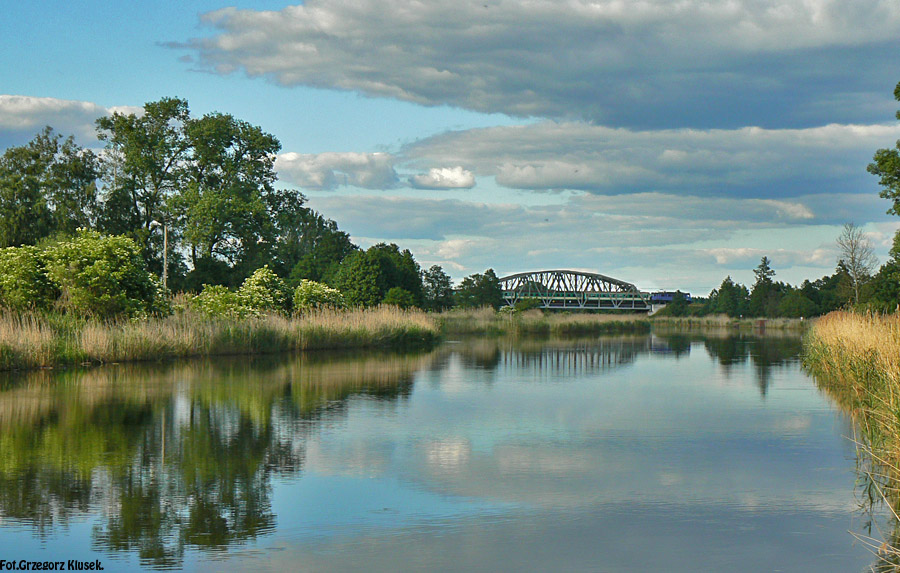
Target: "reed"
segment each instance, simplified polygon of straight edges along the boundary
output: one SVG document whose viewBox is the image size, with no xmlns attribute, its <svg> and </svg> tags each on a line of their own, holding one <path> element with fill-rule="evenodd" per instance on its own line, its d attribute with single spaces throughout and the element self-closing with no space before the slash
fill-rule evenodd
<svg viewBox="0 0 900 573">
<path fill-rule="evenodd" d="M 857 429 L 858 458 L 860 486 L 868 505 L 879 503 L 889 508 L 895 517 L 900 513 L 900 315 L 861 314 L 846 312 L 833 312 L 817 320 L 804 337 L 803 366 L 816 377 L 817 384 L 853 418 Z M 883 565 L 892 568 L 900 562 L 900 520 L 896 519 L 891 533 L 882 532 L 883 542 L 871 544 Z"/>
<path fill-rule="evenodd" d="M 567 336 L 624 332 L 650 332 L 650 322 L 644 314 L 618 314 L 550 312 L 546 313 L 535 309 L 522 312 L 498 312 L 488 307 L 477 309 L 453 310 L 438 315 L 443 333 L 456 335 L 477 334 L 489 334 Z"/>
<path fill-rule="evenodd" d="M 108 321 L 86 319 L 78 320 L 51 314 L 0 314 L 0 370 L 39 368 L 87 362 L 96 363 L 143 361 L 195 356 L 264 354 L 303 350 L 382 347 L 420 347 L 432 344 L 440 337 L 436 321 L 424 312 L 401 310 L 393 306 L 344 311 L 323 310 L 293 317 L 274 315 L 241 319 L 214 317 L 185 310 L 168 317 L 136 320 Z"/>
</svg>

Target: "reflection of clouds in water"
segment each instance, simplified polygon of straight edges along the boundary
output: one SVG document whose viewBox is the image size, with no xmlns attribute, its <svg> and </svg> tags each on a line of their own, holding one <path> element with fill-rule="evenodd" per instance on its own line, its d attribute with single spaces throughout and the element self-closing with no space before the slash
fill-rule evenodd
<svg viewBox="0 0 900 573">
<path fill-rule="evenodd" d="M 595 455 L 589 460 L 581 450 L 538 449 L 533 447 L 516 444 L 498 446 L 493 453 L 497 461 L 497 471 L 505 477 L 527 476 L 531 474 L 570 478 L 587 474 L 596 469 L 599 461 Z"/>
<path fill-rule="evenodd" d="M 467 465 L 469 461 L 471 453 L 471 445 L 468 440 L 462 439 L 450 439 L 439 441 L 434 441 L 424 444 L 425 456 L 429 469 L 438 473 L 451 472 L 457 472 Z"/>
<path fill-rule="evenodd" d="M 305 471 L 324 475 L 353 477 L 378 477 L 385 474 L 390 465 L 393 445 L 390 441 L 360 437 L 351 439 L 341 440 L 335 442 L 315 440 L 310 440 L 306 448 Z"/>
</svg>

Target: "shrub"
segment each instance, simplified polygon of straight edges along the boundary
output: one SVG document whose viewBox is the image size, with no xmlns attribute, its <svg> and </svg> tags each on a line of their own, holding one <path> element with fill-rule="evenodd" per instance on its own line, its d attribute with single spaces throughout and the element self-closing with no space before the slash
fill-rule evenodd
<svg viewBox="0 0 900 573">
<path fill-rule="evenodd" d="M 80 230 L 73 239 L 52 244 L 44 250 L 48 277 L 57 285 L 61 294 L 58 304 L 65 310 L 104 317 L 123 315 L 134 315 L 152 310 L 157 291 L 150 274 L 145 268 L 139 247 L 132 239 L 121 236 L 111 236 L 105 237 L 94 231 Z"/>
<path fill-rule="evenodd" d="M 215 317 L 245 318 L 259 314 L 245 304 L 244 299 L 237 293 L 221 285 L 204 285 L 203 289 L 196 297 L 192 297 L 189 301 L 190 306 L 202 313 Z"/>
<path fill-rule="evenodd" d="M 314 281 L 303 279 L 294 291 L 293 298 L 293 307 L 296 312 L 302 312 L 326 308 L 345 308 L 345 301 L 342 293 L 338 290 Z"/>
<path fill-rule="evenodd" d="M 243 305 L 257 313 L 269 311 L 287 311 L 291 302 L 288 289 L 284 281 L 273 272 L 267 265 L 258 269 L 244 281 L 237 294 L 240 298 Z"/>
<path fill-rule="evenodd" d="M 48 276 L 39 248 L 31 246 L 11 247 L 0 250 L 0 305 L 12 309 L 19 310 L 48 308 L 58 295 L 58 291 Z"/>
<path fill-rule="evenodd" d="M 415 305 L 415 299 L 413 294 L 407 290 L 400 287 L 392 287 L 387 292 L 383 300 L 383 304 L 394 306 L 396 306 L 402 309 L 406 309 Z"/>
</svg>

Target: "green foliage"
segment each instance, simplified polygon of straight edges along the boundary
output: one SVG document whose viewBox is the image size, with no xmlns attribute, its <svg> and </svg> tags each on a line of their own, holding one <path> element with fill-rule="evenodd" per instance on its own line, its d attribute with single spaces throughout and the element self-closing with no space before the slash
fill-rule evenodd
<svg viewBox="0 0 900 573">
<path fill-rule="evenodd" d="M 144 264 L 139 247 L 129 238 L 118 236 L 105 237 L 96 232 L 81 230 L 73 239 L 56 243 L 48 247 L 44 253 L 48 275 L 62 294 L 58 303 L 64 310 L 103 317 L 112 317 L 120 315 L 134 315 L 144 312 L 152 312 L 158 290 Z"/>
<path fill-rule="evenodd" d="M 357 251 L 346 257 L 340 266 L 335 279 L 335 285 L 344 295 L 348 305 L 368 307 L 377 305 L 384 299 L 378 283 L 379 273 L 379 267 L 377 262 L 367 255 L 366 251 Z"/>
<path fill-rule="evenodd" d="M 95 154 L 76 145 L 72 136 L 65 139 L 48 126 L 25 146 L 8 148 L 0 158 L 0 247 L 34 244 L 43 237 L 58 233 L 73 233 L 77 228 L 89 225 L 93 220 L 97 206 L 96 180 L 99 175 L 99 161 Z"/>
<path fill-rule="evenodd" d="M 464 278 L 456 294 L 458 307 L 467 308 L 475 308 L 485 306 L 490 306 L 497 310 L 503 302 L 499 279 L 492 269 L 487 269 L 484 274 L 474 274 Z"/>
<path fill-rule="evenodd" d="M 540 308 L 542 303 L 539 299 L 533 298 L 525 298 L 517 301 L 513 307 L 515 311 L 520 312 Z M 505 309 L 511 307 L 502 307 L 501 310 Z"/>
<path fill-rule="evenodd" d="M 688 304 L 685 295 L 680 291 L 676 291 L 672 298 L 672 300 L 666 307 L 668 315 L 672 316 L 685 316 L 688 312 Z"/>
<path fill-rule="evenodd" d="M 273 272 L 267 265 L 254 271 L 252 275 L 246 279 L 238 291 L 238 295 L 244 305 L 255 312 L 288 311 L 292 299 L 291 294 L 284 281 Z"/>
<path fill-rule="evenodd" d="M 338 269 L 334 281 L 335 286 L 343 293 L 351 305 L 372 306 L 382 303 L 391 288 L 397 287 L 409 292 L 413 298 L 413 303 L 416 307 L 422 304 L 423 294 L 422 280 L 419 267 L 409 250 L 400 251 L 398 245 L 379 243 L 364 251 L 353 252 L 343 260 Z"/>
<path fill-rule="evenodd" d="M 244 299 L 237 293 L 221 285 L 205 285 L 199 295 L 190 299 L 190 305 L 196 310 L 213 317 L 242 318 L 256 316 L 260 314 L 244 304 Z"/>
<path fill-rule="evenodd" d="M 438 311 L 442 311 L 452 307 L 454 303 L 453 290 L 451 279 L 443 270 L 441 266 L 434 265 L 422 273 L 424 305 L 427 310 Z"/>
<path fill-rule="evenodd" d="M 867 166 L 867 171 L 879 178 L 879 185 L 883 188 L 879 196 L 892 202 L 891 208 L 887 211 L 889 214 L 900 215 L 900 140 L 893 149 L 885 148 L 877 150 L 873 158 L 873 162 Z M 894 93 L 896 100 L 900 101 L 900 83 L 898 83 Z M 900 120 L 900 111 L 896 115 Z"/>
<path fill-rule="evenodd" d="M 327 308 L 343 308 L 347 305 L 341 292 L 324 284 L 309 280 L 303 279 L 294 291 L 293 298 L 293 307 L 296 312 L 302 312 Z"/>
<path fill-rule="evenodd" d="M 802 290 L 796 289 L 790 289 L 784 297 L 780 301 L 775 315 L 780 317 L 797 318 L 814 316 L 817 310 L 816 305 L 813 301 L 803 294 Z"/>
<path fill-rule="evenodd" d="M 415 300 L 412 293 L 400 287 L 392 287 L 387 292 L 382 302 L 387 305 L 396 306 L 402 309 L 406 309 L 415 305 Z"/>
<path fill-rule="evenodd" d="M 57 298 L 58 292 L 48 275 L 40 250 L 32 245 L 21 247 L 10 247 L 0 250 L 0 306 L 16 310 L 33 309 L 46 309 Z"/>
</svg>

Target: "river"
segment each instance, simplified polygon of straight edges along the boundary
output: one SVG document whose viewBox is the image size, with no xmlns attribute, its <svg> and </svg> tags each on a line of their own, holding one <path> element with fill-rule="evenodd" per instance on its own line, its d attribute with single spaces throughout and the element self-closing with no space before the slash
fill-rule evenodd
<svg viewBox="0 0 900 573">
<path fill-rule="evenodd" d="M 99 561 L 106 571 L 143 569 L 317 571 L 475 570 L 486 571 L 864 571 L 875 561 L 854 535 L 876 534 L 859 508 L 852 424 L 799 367 L 799 338 L 712 333 L 705 335 L 675 333 L 566 340 L 473 339 L 447 342 L 428 354 L 318 354 L 298 357 L 225 359 L 8 374 L 0 383 L 0 560 Z"/>
</svg>

